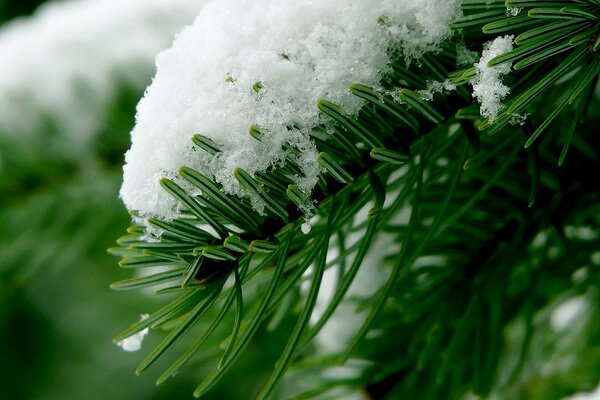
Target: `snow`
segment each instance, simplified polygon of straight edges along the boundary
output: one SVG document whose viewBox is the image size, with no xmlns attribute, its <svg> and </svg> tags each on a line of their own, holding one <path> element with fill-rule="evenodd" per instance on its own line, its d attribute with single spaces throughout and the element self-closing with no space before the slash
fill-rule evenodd
<svg viewBox="0 0 600 400">
<path fill-rule="evenodd" d="M 600 385 L 598 385 L 593 391 L 587 392 L 582 392 L 575 394 L 571 396 L 565 397 L 564 396 L 562 400 L 600 400 Z"/>
<path fill-rule="evenodd" d="M 322 2 L 310 0 L 212 0 L 205 5 L 193 24 L 182 31 L 171 48 L 157 56 L 157 75 L 138 106 L 136 126 L 132 132 L 132 145 L 127 154 L 121 196 L 128 208 L 142 214 L 173 218 L 180 212 L 177 203 L 159 187 L 159 178 L 166 177 L 183 184 L 178 178 L 178 170 L 183 165 L 191 167 L 221 183 L 227 193 L 244 195 L 231 172 L 239 166 L 251 174 L 265 171 L 291 157 L 302 170 L 295 182 L 301 190 L 309 194 L 315 185 L 320 170 L 316 161 L 317 150 L 309 137 L 312 128 L 322 123 L 316 105 L 321 97 L 341 105 L 349 113 L 355 113 L 363 103 L 349 93 L 348 88 L 353 83 L 377 85 L 389 64 L 389 49 L 396 48 L 408 59 L 414 59 L 425 52 L 434 50 L 440 42 L 451 34 L 450 24 L 459 12 L 459 1 L 440 2 L 436 0 L 360 0 L 340 2 Z M 198 132 L 222 146 L 223 152 L 213 156 L 193 147 L 190 138 Z M 250 137 L 247 130 L 256 123 L 264 134 L 260 142 Z M 287 154 L 284 147 L 300 150 Z"/>
<path fill-rule="evenodd" d="M 480 56 L 480 52 L 470 50 L 467 46 L 463 41 L 459 41 L 456 46 L 457 52 L 457 66 L 472 65 L 479 61 Z"/>
<path fill-rule="evenodd" d="M 501 101 L 509 94 L 510 88 L 501 81 L 502 77 L 511 71 L 511 63 L 503 63 L 492 67 L 488 66 L 488 62 L 494 58 L 513 49 L 513 36 L 496 37 L 494 40 L 485 44 L 480 61 L 475 64 L 477 76 L 472 83 L 473 89 L 473 95 L 480 104 L 480 114 L 484 117 L 488 117 L 492 120 L 494 119 L 502 107 Z"/>
<path fill-rule="evenodd" d="M 312 230 L 312 226 L 310 222 L 307 221 L 301 225 L 301 230 L 304 234 L 308 234 Z"/>
<path fill-rule="evenodd" d="M 509 17 L 513 16 L 511 17 L 517 16 L 522 12 L 523 8 L 524 7 L 515 7 L 510 5 L 510 1 L 508 0 L 506 0 L 505 3 L 506 11 L 507 9 L 506 14 Z"/>
<path fill-rule="evenodd" d="M 365 320 L 368 311 L 357 312 L 357 304 L 375 296 L 377 290 L 383 286 L 390 272 L 388 266 L 381 261 L 394 252 L 394 240 L 393 235 L 382 234 L 375 238 L 343 300 L 315 338 L 315 343 L 319 354 L 324 355 L 343 351 Z M 330 268 L 325 271 L 316 304 L 311 319 L 311 323 L 315 324 L 323 314 L 336 292 L 338 281 L 336 268 Z M 346 240 L 346 248 L 349 248 L 364 237 L 364 229 L 350 235 Z M 339 255 L 339 248 L 330 248 L 328 256 L 328 263 Z M 370 206 L 364 208 L 361 212 L 365 218 Z M 351 257 L 347 266 L 353 261 Z M 357 221 L 364 220 L 358 217 Z M 309 290 L 305 285 L 304 290 Z"/>
<path fill-rule="evenodd" d="M 131 352 L 139 351 L 141 348 L 142 342 L 145 336 L 148 334 L 149 330 L 150 329 L 146 328 L 145 329 L 133 335 L 128 337 L 117 343 L 117 345 L 123 349 L 124 351 Z M 141 320 L 147 319 L 150 316 L 147 314 L 141 315 Z"/>
<path fill-rule="evenodd" d="M 190 22 L 205 0 L 75 0 L 47 3 L 39 8 L 33 16 L 15 20 L 3 26 L 0 33 L 0 130 L 2 134 L 27 139 L 46 131 L 49 117 L 56 129 L 75 151 L 85 148 L 91 137 L 102 128 L 102 113 L 120 88 L 126 85 L 142 90 L 153 73 L 152 67 L 157 53 L 169 46 L 178 30 Z"/>
<path fill-rule="evenodd" d="M 431 102 L 434 98 L 434 95 L 438 93 L 442 93 L 446 91 L 452 91 L 456 90 L 456 86 L 448 79 L 442 82 L 436 81 L 432 81 L 428 82 L 425 90 L 421 90 L 417 92 L 426 100 Z"/>
<path fill-rule="evenodd" d="M 583 297 L 574 297 L 559 304 L 553 311 L 550 317 L 550 324 L 553 330 L 558 331 L 562 331 L 569 328 L 577 317 L 584 311 L 585 311 L 588 305 Z"/>
</svg>

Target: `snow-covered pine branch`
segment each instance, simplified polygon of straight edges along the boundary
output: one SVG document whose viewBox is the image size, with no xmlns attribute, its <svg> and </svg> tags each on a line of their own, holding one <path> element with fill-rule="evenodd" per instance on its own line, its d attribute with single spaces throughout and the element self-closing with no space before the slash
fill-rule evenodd
<svg viewBox="0 0 600 400">
<path fill-rule="evenodd" d="M 159 187 L 159 179 L 165 177 L 176 180 L 180 166 L 189 166 L 221 183 L 228 193 L 242 194 L 231 172 L 239 166 L 251 174 L 263 171 L 285 160 L 282 144 L 287 143 L 299 150 L 296 161 L 303 172 L 296 180 L 299 187 L 309 194 L 316 183 L 319 168 L 316 162 L 316 149 L 309 136 L 311 129 L 322 122 L 316 104 L 321 97 L 342 105 L 349 114 L 357 111 L 362 103 L 349 93 L 348 87 L 355 82 L 376 85 L 388 67 L 390 49 L 397 47 L 409 60 L 434 49 L 451 34 L 450 24 L 459 12 L 458 1 L 418 0 L 366 0 L 339 2 L 260 0 L 213 0 L 205 5 L 193 24 L 182 31 L 171 48 L 158 56 L 156 77 L 138 107 L 137 124 L 132 133 L 132 146 L 127 155 L 121 196 L 129 209 L 169 219 L 178 214 L 178 204 Z M 198 132 L 221 145 L 224 151 L 213 157 L 194 150 L 190 137 Z M 266 135 L 259 143 L 248 135 L 249 127 L 258 124 Z"/>
</svg>

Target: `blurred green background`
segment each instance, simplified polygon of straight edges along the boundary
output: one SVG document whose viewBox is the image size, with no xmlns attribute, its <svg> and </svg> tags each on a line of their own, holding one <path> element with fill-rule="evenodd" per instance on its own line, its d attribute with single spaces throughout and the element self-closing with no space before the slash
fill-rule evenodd
<svg viewBox="0 0 600 400">
<path fill-rule="evenodd" d="M 52 116 L 48 116 L 48 123 L 33 142 L 0 131 L 0 222 L 3 232 L 0 242 L 0 355 L 0 399 L 149 399 L 174 398 L 179 393 L 191 393 L 191 383 L 182 379 L 157 390 L 151 376 L 137 377 L 132 373 L 140 355 L 126 353 L 111 342 L 112 336 L 136 318 L 140 311 L 152 307 L 150 298 L 129 298 L 125 295 L 117 295 L 109 289 L 110 282 L 125 275 L 116 267 L 116 260 L 105 251 L 129 224 L 129 217 L 118 197 L 122 156 L 128 145 L 128 133 L 133 124 L 137 99 L 143 94 L 143 88 L 124 87 L 107 111 L 108 118 L 97 136 L 98 146 L 85 157 L 90 157 L 84 165 L 62 158 L 43 140 L 52 134 Z M 0 1 L 0 21 L 4 22 L 33 11 L 39 1 L 4 1 Z"/>
<path fill-rule="evenodd" d="M 90 148 L 79 149 L 75 158 L 67 149 L 71 146 L 67 138 L 78 132 L 57 132 L 54 115 L 32 116 L 47 121 L 33 136 L 0 130 L 0 293 L 0 399 L 109 399 L 146 400 L 189 398 L 203 371 L 211 367 L 198 362 L 174 379 L 157 388 L 154 382 L 166 365 L 159 365 L 142 376 L 136 376 L 133 370 L 160 337 L 150 334 L 139 353 L 127 353 L 111 342 L 113 336 L 139 318 L 140 314 L 154 310 L 164 301 L 150 294 L 115 292 L 109 289 L 110 282 L 131 277 L 131 273 L 117 267 L 118 259 L 105 252 L 130 224 L 130 217 L 118 197 L 123 156 L 129 145 L 129 133 L 135 121 L 135 106 L 154 72 L 151 64 L 139 72 L 145 76 L 143 85 L 117 84 L 119 89 L 105 110 L 97 110 L 97 117 L 102 119 Z M 243 393 L 260 384 L 266 375 L 258 366 L 275 356 L 250 350 L 240 366 L 245 371 L 243 376 L 234 376 L 214 391 L 214 398 L 245 398 Z M 0 0 L 0 31 L 15 18 L 27 18 L 41 2 L 36 0 Z M 80 101 L 95 94 L 84 92 Z M 208 348 L 219 344 L 207 343 Z M 173 358 L 165 357 L 165 364 Z"/>
</svg>

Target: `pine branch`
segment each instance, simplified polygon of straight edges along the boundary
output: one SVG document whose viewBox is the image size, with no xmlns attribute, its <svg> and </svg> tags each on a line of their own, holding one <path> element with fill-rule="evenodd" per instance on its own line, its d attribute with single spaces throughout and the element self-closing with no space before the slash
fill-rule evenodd
<svg viewBox="0 0 600 400">
<path fill-rule="evenodd" d="M 162 285 L 161 293 L 179 293 L 175 300 L 118 335 L 115 342 L 150 327 L 172 327 L 167 336 L 136 370 L 142 373 L 212 307 L 221 310 L 194 343 L 157 381 L 163 383 L 187 362 L 221 323 L 235 299 L 236 316 L 227 347 L 220 362 L 196 389 L 195 396 L 206 394 L 232 367 L 263 324 L 280 313 L 293 314 L 284 299 L 306 279 L 312 284 L 281 357 L 258 397 L 271 398 L 286 371 L 307 357 L 304 352 L 343 301 L 376 235 L 392 234 L 397 251 L 387 281 L 366 306 L 368 316 L 342 354 L 329 361 L 329 366 L 356 357 L 385 360 L 386 369 L 360 381 L 371 389 L 390 378 L 388 397 L 420 393 L 427 399 L 446 394 L 456 399 L 469 390 L 486 397 L 496 388 L 503 328 L 536 305 L 522 300 L 535 288 L 531 280 L 515 292 L 520 270 L 506 265 L 509 253 L 525 265 L 534 239 L 553 225 L 553 219 L 571 210 L 559 205 L 567 198 L 555 171 L 546 168 L 552 154 L 536 141 L 564 109 L 575 113 L 574 122 L 565 133 L 559 164 L 563 164 L 568 147 L 576 140 L 573 134 L 582 116 L 590 109 L 593 88 L 600 73 L 597 44 L 599 5 L 592 1 L 507 1 L 508 6 L 521 9 L 517 15 L 507 17 L 504 1 L 472 1 L 463 2 L 464 16 L 453 25 L 469 41 L 482 45 L 486 34 L 514 34 L 517 47 L 492 59 L 485 68 L 511 62 L 512 68 L 508 81 L 511 92 L 497 118 L 481 118 L 466 86 L 474 81 L 477 67 L 456 71 L 456 42 L 447 42 L 437 54 L 424 56 L 421 64 L 407 67 L 397 59 L 379 89 L 356 83 L 349 91 L 366 103 L 356 115 L 347 114 L 342 107 L 322 98 L 316 105 L 328 122 L 314 130 L 312 137 L 319 151 L 318 161 L 322 171 L 315 194 L 303 193 L 293 181 L 301 172 L 292 149 L 287 148 L 285 163 L 253 175 L 238 167 L 233 175 L 248 196 L 239 198 L 225 193 L 218 183 L 186 165 L 178 171 L 185 187 L 167 178 L 160 185 L 184 206 L 184 212 L 175 220 L 148 219 L 150 230 L 134 227 L 112 252 L 122 256 L 121 267 L 164 266 L 164 272 L 112 284 L 117 289 Z M 312 327 L 309 323 L 325 270 L 348 260 L 327 309 Z M 381 330 L 407 359 L 396 366 L 367 333 Z M 219 144 L 199 134 L 192 140 L 198 151 L 214 156 L 222 151 Z M 515 117 L 526 112 L 544 120 L 535 126 L 508 126 Z M 428 83 L 447 79 L 459 88 L 432 94 Z M 363 232 L 363 237 L 347 248 L 342 238 L 338 247 L 331 237 L 345 237 L 352 232 Z M 325 384 L 295 397 L 322 396 L 331 387 Z M 327 252 L 337 247 L 343 254 L 333 264 L 326 262 Z M 307 214 L 315 220 L 310 231 L 299 228 Z M 261 127 L 253 126 L 248 130 L 253 139 L 262 141 Z M 393 222 L 401 210 L 410 212 L 409 222 Z M 261 216 L 252 211 L 255 203 L 265 207 Z M 444 260 L 438 264 L 426 262 L 437 254 Z M 531 341 L 527 338 L 520 353 L 525 354 Z M 424 382 L 435 382 L 424 389 L 416 389 Z M 405 332 L 406 338 L 394 338 L 395 332 Z M 536 267 L 523 267 L 534 277 Z M 491 136 L 480 136 L 475 128 Z M 368 208 L 368 217 L 360 216 Z"/>
</svg>

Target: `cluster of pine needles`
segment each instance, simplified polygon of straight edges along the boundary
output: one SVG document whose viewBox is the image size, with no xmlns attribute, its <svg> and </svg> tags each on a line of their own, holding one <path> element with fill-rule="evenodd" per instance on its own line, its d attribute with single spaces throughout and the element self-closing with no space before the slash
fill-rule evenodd
<svg viewBox="0 0 600 400">
<path fill-rule="evenodd" d="M 341 107 L 323 98 L 316 104 L 326 122 L 312 131 L 322 172 L 315 193 L 305 194 L 293 183 L 300 172 L 289 147 L 289 162 L 253 176 L 238 167 L 233 174 L 249 197 L 241 198 L 225 194 L 214 180 L 184 165 L 179 172 L 194 193 L 165 178 L 160 185 L 186 209 L 172 222 L 150 217 L 146 222 L 162 235 L 157 240 L 142 226 L 132 226 L 110 251 L 122 257 L 120 267 L 140 269 L 142 276 L 112 284 L 116 290 L 155 287 L 166 305 L 117 335 L 115 342 L 148 328 L 164 331 L 164 338 L 138 366 L 141 374 L 178 341 L 188 347 L 157 380 L 160 384 L 177 373 L 187 362 L 208 352 L 214 365 L 193 393 L 199 397 L 211 389 L 232 367 L 257 335 L 265 335 L 285 319 L 288 338 L 271 373 L 255 396 L 265 400 L 277 393 L 286 398 L 327 398 L 327 392 L 341 386 L 364 390 L 374 398 L 462 398 L 469 393 L 485 397 L 495 392 L 507 398 L 541 398 L 542 388 L 532 388 L 531 359 L 541 356 L 532 339 L 540 333 L 539 315 L 562 294 L 583 295 L 600 286 L 597 239 L 600 214 L 599 103 L 595 95 L 600 69 L 600 3 L 596 0 L 504 1 L 464 0 L 462 17 L 453 25 L 455 33 L 436 53 L 428 54 L 407 66 L 400 55 L 393 55 L 393 68 L 376 89 L 356 82 L 349 90 L 365 102 L 358 115 L 348 115 Z M 456 67 L 461 46 L 480 51 L 484 43 L 501 35 L 514 35 L 515 49 L 491 59 L 489 66 L 510 62 L 513 68 L 504 81 L 512 89 L 496 119 L 482 118 L 469 87 L 477 72 L 473 64 Z M 322 357 L 312 342 L 342 302 L 361 267 L 386 277 L 382 286 L 356 306 L 366 315 L 342 352 Z M 307 390 L 283 390 L 279 382 L 293 372 L 330 367 L 357 359 L 369 361 L 358 376 L 316 379 Z M 313 315 L 324 273 L 330 268 L 338 272 L 332 297 L 321 314 Z M 393 248 L 374 265 L 364 262 L 372 245 L 385 236 L 393 242 Z M 220 145 L 199 134 L 190 139 L 197 150 L 217 155 Z M 431 101 L 422 95 L 430 82 L 451 82 L 457 88 L 436 93 Z M 248 198 L 259 199 L 265 205 L 263 215 L 254 212 Z M 216 339 L 223 351 L 219 357 L 205 347 Z M 301 231 L 305 215 L 312 215 L 310 233 Z M 251 126 L 248 134 L 261 141 L 261 126 Z M 585 331 L 592 337 L 600 332 L 593 323 Z M 142 273 L 146 267 L 162 267 L 159 273 Z M 592 303 L 589 312 L 597 320 L 598 312 Z M 525 123 L 515 124 L 515 117 L 525 117 Z M 566 385 L 566 393 L 579 387 Z"/>
</svg>

